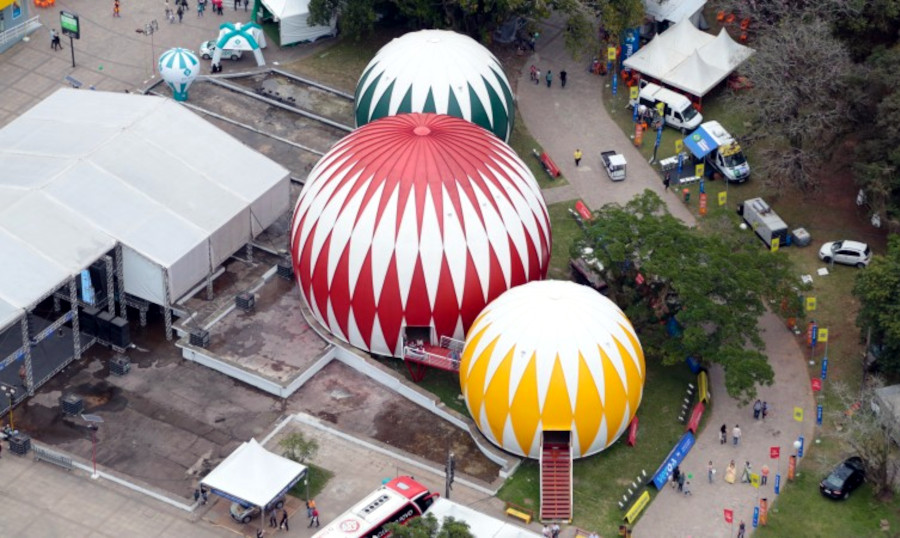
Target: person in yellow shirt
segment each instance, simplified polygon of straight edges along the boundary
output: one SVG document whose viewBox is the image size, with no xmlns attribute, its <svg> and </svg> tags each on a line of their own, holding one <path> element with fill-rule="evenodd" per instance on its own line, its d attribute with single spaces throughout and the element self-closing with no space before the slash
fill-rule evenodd
<svg viewBox="0 0 900 538">
<path fill-rule="evenodd" d="M 578 167 L 582 158 L 583 154 L 581 150 L 577 148 L 574 152 L 574 158 L 576 166 L 577 167 Z"/>
</svg>

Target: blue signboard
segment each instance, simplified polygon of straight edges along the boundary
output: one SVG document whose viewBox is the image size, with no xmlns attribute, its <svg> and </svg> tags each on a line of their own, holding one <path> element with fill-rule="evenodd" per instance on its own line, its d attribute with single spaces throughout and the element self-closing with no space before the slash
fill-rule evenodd
<svg viewBox="0 0 900 538">
<path fill-rule="evenodd" d="M 705 181 L 701 176 L 701 178 L 699 182 L 699 191 L 701 194 L 705 193 Z"/>
<path fill-rule="evenodd" d="M 799 445 L 797 456 L 801 458 L 802 458 L 804 454 L 804 450 L 805 440 L 803 436 L 798 436 L 798 440 L 800 444 Z"/>
<path fill-rule="evenodd" d="M 686 432 L 670 452 L 662 464 L 654 475 L 652 482 L 658 489 L 662 489 L 665 485 L 676 466 L 680 464 L 686 456 L 694 444 L 694 435 L 690 432 Z"/>
<path fill-rule="evenodd" d="M 820 405 L 817 405 L 817 410 L 816 421 L 817 425 L 822 425 L 823 417 L 823 407 L 820 403 Z"/>
<path fill-rule="evenodd" d="M 691 134 L 684 138 L 684 143 L 696 158 L 702 158 L 717 148 L 717 144 L 710 134 L 705 131 L 702 126 L 700 127 Z"/>
<path fill-rule="evenodd" d="M 774 491 L 776 495 L 781 493 L 780 492 L 781 474 L 776 474 L 775 478 L 774 487 Z"/>
<path fill-rule="evenodd" d="M 754 508 L 752 523 L 752 527 L 757 528 L 759 523 L 759 506 L 755 507 Z"/>
<path fill-rule="evenodd" d="M 82 270 L 81 275 L 82 301 L 90 305 L 94 305 L 95 301 L 95 294 L 89 270 Z"/>
<path fill-rule="evenodd" d="M 637 103 L 632 107 L 633 109 L 633 122 L 637 124 L 639 113 L 639 106 Z"/>
<path fill-rule="evenodd" d="M 678 177 L 680 177 L 682 173 L 683 169 L 684 153 L 679 152 L 678 157 L 678 162 L 677 167 Z"/>
<path fill-rule="evenodd" d="M 828 360 L 827 356 L 823 358 L 823 359 L 821 371 L 821 378 L 823 381 L 826 380 L 827 376 Z"/>
<path fill-rule="evenodd" d="M 617 78 L 617 73 L 613 72 L 612 81 L 612 95 L 615 96 L 617 95 L 617 83 L 618 85 Z"/>
<path fill-rule="evenodd" d="M 818 335 L 818 327 L 814 322 L 811 328 L 811 346 L 814 347 L 816 346 Z"/>
</svg>

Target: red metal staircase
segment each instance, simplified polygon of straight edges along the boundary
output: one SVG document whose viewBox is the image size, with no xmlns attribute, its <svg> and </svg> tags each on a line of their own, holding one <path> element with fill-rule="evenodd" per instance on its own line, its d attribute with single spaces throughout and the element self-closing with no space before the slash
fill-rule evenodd
<svg viewBox="0 0 900 538">
<path fill-rule="evenodd" d="M 572 517 L 572 467 L 571 436 L 570 432 L 549 431 L 542 434 L 540 466 L 540 520 L 545 521 L 557 521 L 570 522 Z"/>
<path fill-rule="evenodd" d="M 459 372 L 460 358 L 465 342 L 445 336 L 441 336 L 439 345 L 435 346 L 427 342 L 420 342 L 416 344 L 412 342 L 405 342 L 403 349 L 403 358 L 413 381 L 420 382 L 424 377 L 428 367 L 454 372 Z"/>
</svg>

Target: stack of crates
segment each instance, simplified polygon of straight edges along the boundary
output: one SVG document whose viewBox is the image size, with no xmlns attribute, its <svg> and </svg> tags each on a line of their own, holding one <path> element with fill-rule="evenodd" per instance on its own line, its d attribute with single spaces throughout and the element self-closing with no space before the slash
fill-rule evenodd
<svg viewBox="0 0 900 538">
<path fill-rule="evenodd" d="M 60 398 L 60 403 L 63 414 L 73 416 L 80 415 L 84 409 L 83 399 L 79 396 L 75 394 L 67 394 Z"/>
</svg>

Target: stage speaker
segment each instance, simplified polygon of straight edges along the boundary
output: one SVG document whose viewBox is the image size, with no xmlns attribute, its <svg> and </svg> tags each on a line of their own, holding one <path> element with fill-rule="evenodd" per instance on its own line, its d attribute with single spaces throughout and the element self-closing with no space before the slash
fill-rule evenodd
<svg viewBox="0 0 900 538">
<path fill-rule="evenodd" d="M 96 318 L 99 313 L 98 309 L 91 306 L 87 306 L 82 309 L 79 314 L 79 324 L 80 332 L 92 337 L 97 335 L 97 323 Z"/>
<path fill-rule="evenodd" d="M 119 348 L 125 348 L 129 347 L 131 343 L 129 326 L 127 320 L 120 317 L 115 317 L 110 321 L 109 328 L 109 342 L 110 344 Z"/>
<path fill-rule="evenodd" d="M 190 339 L 189 337 L 190 344 L 197 347 L 206 348 L 210 345 L 210 335 L 209 331 L 201 329 L 193 329 L 190 333 Z"/>
<path fill-rule="evenodd" d="M 101 311 L 96 318 L 96 337 L 103 342 L 110 343 L 110 326 L 114 315 L 106 311 Z"/>
</svg>

